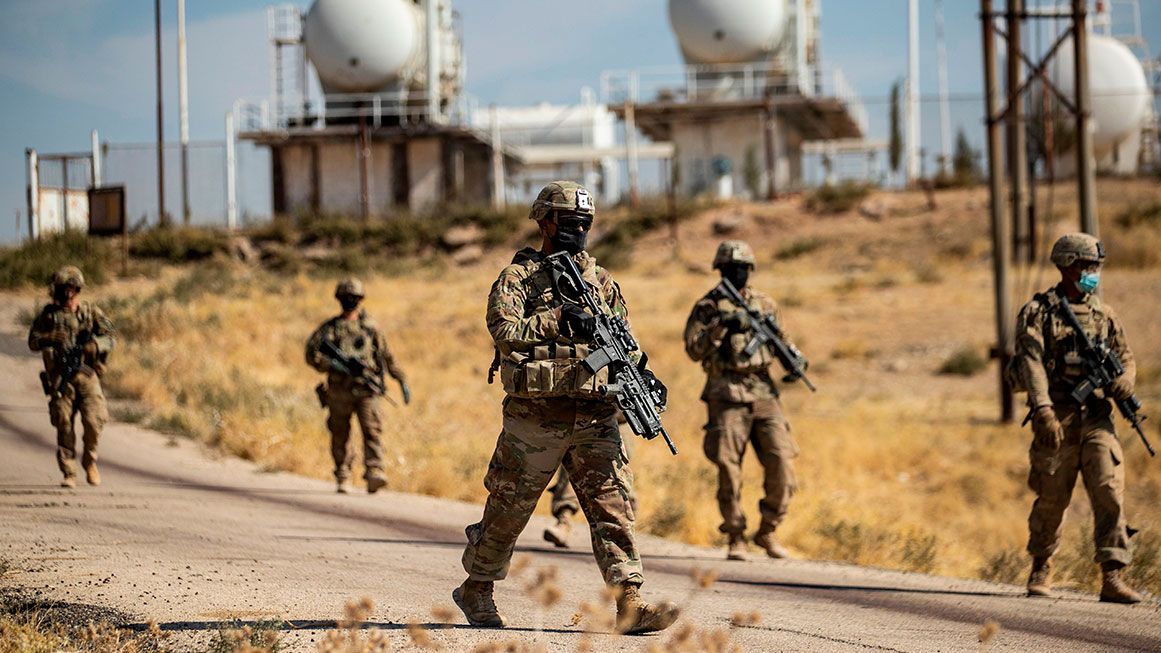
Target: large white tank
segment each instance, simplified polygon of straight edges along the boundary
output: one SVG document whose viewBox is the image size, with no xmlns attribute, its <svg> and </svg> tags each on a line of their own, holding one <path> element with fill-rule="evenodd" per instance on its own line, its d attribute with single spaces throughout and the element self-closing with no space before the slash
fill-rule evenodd
<svg viewBox="0 0 1161 653">
<path fill-rule="evenodd" d="M 785 0 L 669 0 L 668 9 L 671 27 L 676 35 L 687 64 L 742 64 L 764 59 L 781 45 L 786 32 L 788 12 Z"/>
<path fill-rule="evenodd" d="M 1098 158 L 1128 136 L 1140 130 L 1149 109 L 1151 95 L 1141 63 L 1127 46 L 1114 38 L 1092 34 L 1088 40 L 1089 81 L 1092 99 L 1093 143 Z M 1050 67 L 1050 79 L 1070 99 L 1074 97 L 1074 50 L 1071 39 L 1063 44 Z"/>
<path fill-rule="evenodd" d="M 423 38 L 422 32 L 423 16 L 411 0 L 317 0 L 303 19 L 303 40 L 308 57 L 314 65 L 324 89 L 328 93 L 359 93 L 380 91 L 396 85 L 406 85 L 422 66 Z"/>
</svg>

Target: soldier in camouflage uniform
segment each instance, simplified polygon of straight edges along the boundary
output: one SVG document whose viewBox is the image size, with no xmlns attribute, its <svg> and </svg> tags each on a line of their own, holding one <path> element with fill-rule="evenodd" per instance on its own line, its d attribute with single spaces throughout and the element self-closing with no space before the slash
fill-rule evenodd
<svg viewBox="0 0 1161 653">
<path fill-rule="evenodd" d="M 537 222 L 543 238 L 541 249 L 523 248 L 491 287 L 486 322 L 496 347 L 499 372 L 507 396 L 503 403 L 503 425 L 484 483 L 489 492 L 482 519 L 466 528 L 468 543 L 461 560 L 468 577 L 453 593 L 453 598 L 473 626 L 499 627 L 506 625 L 493 600 L 493 582 L 505 578 L 517 538 L 529 520 L 540 495 L 559 466 L 567 469 L 579 503 L 589 522 L 593 551 L 606 583 L 617 590 L 618 630 L 631 634 L 664 629 L 677 620 L 678 608 L 670 604 L 651 605 L 643 601 L 638 590 L 644 579 L 635 540 L 631 474 L 616 420 L 617 408 L 598 388 L 608 382 L 608 368 L 591 375 L 580 365 L 595 332 L 595 318 L 579 305 L 565 299 L 556 290 L 551 268 L 545 258 L 558 250 L 570 252 L 587 281 L 598 293 L 608 314 L 628 315 L 619 287 L 584 249 L 595 213 L 590 193 L 576 183 L 563 181 L 550 183 L 539 194 L 528 216 Z"/>
<path fill-rule="evenodd" d="M 357 417 L 363 437 L 364 462 L 367 491 L 373 494 L 387 484 L 382 460 L 381 427 L 378 393 L 370 386 L 372 378 L 381 381 L 384 371 L 400 384 L 405 404 L 410 402 L 410 391 L 404 372 L 396 362 L 383 334 L 360 306 L 365 294 L 363 284 L 358 279 L 348 278 L 337 285 L 335 295 L 343 312 L 322 324 L 309 338 L 305 352 L 306 362 L 317 370 L 327 374 L 326 384 L 316 389 L 329 412 L 327 425 L 331 435 L 331 450 L 335 465 L 334 473 L 339 493 L 347 493 L 353 458 L 353 449 L 350 442 L 351 415 Z M 324 342 L 330 342 L 345 356 L 358 362 L 363 373 L 357 376 L 335 359 L 329 357 L 320 350 Z"/>
<path fill-rule="evenodd" d="M 106 369 L 107 357 L 114 346 L 113 327 L 100 308 L 88 302 L 79 300 L 78 295 L 84 287 L 84 279 L 80 269 L 70 265 L 56 271 L 51 279 L 52 300 L 34 320 L 29 332 L 28 343 L 31 350 L 41 352 L 45 370 L 41 375 L 42 384 L 49 397 L 50 420 L 57 431 L 57 463 L 63 475 L 62 487 L 72 488 L 76 486 L 74 462 L 76 455 L 75 415 L 80 414 L 83 427 L 83 445 L 82 464 L 88 484 L 100 485 L 97 448 L 101 432 L 109 417 L 100 379 Z"/>
<path fill-rule="evenodd" d="M 775 530 L 785 517 L 790 500 L 796 489 L 793 460 L 799 452 L 782 409 L 769 368 L 776 360 L 766 346 L 747 358 L 742 351 L 752 338 L 750 316 L 714 289 L 694 305 L 685 328 L 684 336 L 686 353 L 705 370 L 708 378 L 700 399 L 707 403 L 708 415 L 704 444 L 705 455 L 718 469 L 717 499 L 723 520 L 718 530 L 728 535 L 727 559 L 742 560 L 746 557 L 746 519 L 740 504 L 743 458 L 748 443 L 752 444 L 764 471 L 764 497 L 759 503 L 761 521 L 753 541 L 772 558 L 785 558 L 788 554 L 775 538 Z M 755 257 L 749 245 L 741 241 L 725 241 L 719 246 L 712 266 L 731 282 L 753 308 L 782 321 L 778 307 L 770 297 L 748 287 L 748 278 L 755 265 Z"/>
<path fill-rule="evenodd" d="M 1058 549 L 1064 513 L 1069 504 L 1078 474 L 1082 477 L 1094 514 L 1095 562 L 1101 566 L 1103 577 L 1101 601 L 1136 604 L 1142 597 L 1123 580 L 1122 569 L 1130 562 L 1129 539 L 1131 534 L 1123 510 L 1124 477 L 1123 450 L 1113 428 L 1111 399 L 1122 399 L 1133 395 L 1136 367 L 1121 321 L 1114 311 L 1094 293 L 1105 254 L 1103 244 L 1091 235 L 1076 233 L 1063 236 L 1055 243 L 1050 257 L 1061 273 L 1061 283 L 1034 298 L 1020 310 L 1016 333 L 1016 349 L 1008 378 L 1016 389 L 1027 393 L 1034 438 L 1030 450 L 1031 469 L 1027 483 L 1036 495 L 1029 519 L 1030 536 L 1027 548 L 1033 560 L 1027 587 L 1028 596 L 1050 596 L 1051 587 L 1051 557 Z M 1095 393 L 1081 405 L 1069 395 L 1082 378 L 1081 341 L 1062 316 L 1062 303 L 1068 302 L 1092 342 L 1104 343 L 1121 358 L 1125 371 L 1112 385 Z"/>
</svg>

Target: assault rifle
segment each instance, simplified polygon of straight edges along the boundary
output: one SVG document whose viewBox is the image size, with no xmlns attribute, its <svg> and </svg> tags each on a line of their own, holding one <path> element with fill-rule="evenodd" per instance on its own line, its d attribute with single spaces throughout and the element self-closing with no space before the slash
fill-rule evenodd
<svg viewBox="0 0 1161 653">
<path fill-rule="evenodd" d="M 717 289 L 731 302 L 750 316 L 754 338 L 743 348 L 743 354 L 749 358 L 763 346 L 769 346 L 787 373 L 782 381 L 789 382 L 799 379 L 813 392 L 817 389 L 805 375 L 808 362 L 804 356 L 794 345 L 787 341 L 783 332 L 771 315 L 767 315 L 751 307 L 728 279 L 722 278 Z"/>
<path fill-rule="evenodd" d="M 1060 298 L 1061 312 L 1067 323 L 1082 341 L 1083 349 L 1081 355 L 1085 376 L 1070 393 L 1071 398 L 1082 405 L 1095 390 L 1108 387 L 1126 371 L 1118 355 L 1108 347 L 1106 342 L 1094 343 L 1087 335 L 1066 298 Z M 1123 399 L 1113 399 L 1122 416 L 1132 425 L 1151 457 L 1157 455 L 1140 426 L 1147 418 L 1138 414 L 1141 404 L 1135 394 Z"/>
<path fill-rule="evenodd" d="M 80 332 L 72 345 L 66 345 L 60 344 L 54 345 L 58 352 L 55 358 L 55 366 L 58 373 L 57 385 L 55 389 L 51 386 L 47 373 L 41 373 L 42 388 L 46 395 L 63 394 L 69 384 L 84 367 L 83 357 L 85 344 L 91 339 L 91 335 L 87 330 Z"/>
<path fill-rule="evenodd" d="M 337 348 L 333 342 L 324 339 L 319 348 L 320 353 L 327 358 L 331 369 L 351 377 L 365 384 L 374 394 L 382 396 L 386 395 L 386 389 L 382 373 L 373 373 L 360 361 L 346 355 Z"/>
<path fill-rule="evenodd" d="M 652 439 L 661 435 L 673 455 L 677 455 L 678 451 L 658 416 L 665 408 L 662 390 L 651 387 L 643 372 L 646 368 L 648 356 L 642 351 L 639 364 L 634 364 L 630 356 L 631 352 L 640 351 L 639 346 L 622 317 L 609 315 L 604 312 L 594 291 L 584 280 L 581 271 L 567 252 L 559 252 L 549 256 L 547 260 L 552 269 L 554 281 L 564 294 L 577 301 L 595 316 L 594 351 L 581 362 L 591 375 L 606 367 L 610 367 L 610 383 L 600 388 L 601 393 L 614 398 L 634 433 L 646 439 Z"/>
</svg>

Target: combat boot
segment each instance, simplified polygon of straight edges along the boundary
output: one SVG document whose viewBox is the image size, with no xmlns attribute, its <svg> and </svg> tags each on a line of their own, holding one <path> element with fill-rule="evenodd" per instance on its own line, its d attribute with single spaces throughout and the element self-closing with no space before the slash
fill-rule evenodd
<svg viewBox="0 0 1161 653">
<path fill-rule="evenodd" d="M 99 486 L 101 483 L 101 479 L 100 474 L 95 462 L 91 462 L 84 467 L 88 484 L 95 486 Z"/>
<path fill-rule="evenodd" d="M 387 486 L 387 480 L 380 476 L 372 476 L 366 479 L 367 487 L 367 493 L 372 494 Z"/>
<path fill-rule="evenodd" d="M 680 609 L 673 603 L 666 601 L 655 605 L 647 603 L 641 598 L 638 585 L 625 583 L 618 587 L 617 610 L 617 631 L 622 634 L 631 635 L 664 630 L 673 624 L 680 615 Z"/>
<path fill-rule="evenodd" d="M 59 484 L 63 488 L 75 488 L 76 484 L 75 475 L 66 475 Z"/>
<path fill-rule="evenodd" d="M 1143 601 L 1143 596 L 1127 584 L 1123 577 L 1122 572 L 1123 564 L 1116 562 L 1110 561 L 1102 564 L 1102 584 L 1099 601 L 1126 604 L 1133 604 Z"/>
<path fill-rule="evenodd" d="M 350 489 L 347 480 L 338 480 L 336 483 L 336 492 L 339 494 L 348 494 Z"/>
<path fill-rule="evenodd" d="M 786 559 L 791 557 L 789 553 L 776 539 L 773 531 L 767 532 L 760 532 L 755 535 L 753 540 L 756 545 L 764 550 L 768 557 L 778 559 Z"/>
<path fill-rule="evenodd" d="M 479 627 L 496 628 L 503 628 L 506 624 L 505 619 L 499 614 L 493 598 L 493 591 L 494 583 L 490 581 L 474 581 L 469 578 L 453 591 L 452 597 L 471 625 Z"/>
<path fill-rule="evenodd" d="M 1027 583 L 1027 596 L 1034 597 L 1047 597 L 1051 596 L 1051 565 L 1050 558 L 1043 556 L 1033 557 L 1032 568 Z"/>
<path fill-rule="evenodd" d="M 558 548 L 569 548 L 568 538 L 572 527 L 567 511 L 558 516 L 555 524 L 545 529 L 543 533 L 543 538 Z"/>
<path fill-rule="evenodd" d="M 743 561 L 747 559 L 747 546 L 745 538 L 743 534 L 730 534 L 727 549 L 727 560 Z"/>
</svg>

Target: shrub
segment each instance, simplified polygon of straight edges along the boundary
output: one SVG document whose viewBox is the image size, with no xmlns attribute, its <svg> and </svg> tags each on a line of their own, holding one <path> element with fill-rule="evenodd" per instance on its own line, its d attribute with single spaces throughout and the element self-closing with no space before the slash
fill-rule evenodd
<svg viewBox="0 0 1161 653">
<path fill-rule="evenodd" d="M 987 361 L 973 346 L 965 346 L 954 353 L 944 361 L 938 370 L 939 374 L 944 375 L 973 376 L 987 367 Z"/>
<path fill-rule="evenodd" d="M 161 259 L 175 263 L 194 261 L 208 258 L 217 253 L 227 251 L 227 235 L 217 229 L 194 227 L 179 227 L 177 228 L 157 228 L 144 231 L 134 235 L 130 244 L 130 254 L 136 257 Z"/>
<path fill-rule="evenodd" d="M 77 231 L 69 231 L 26 242 L 18 247 L 0 249 L 0 287 L 12 288 L 30 284 L 47 284 L 55 270 L 64 265 L 75 265 L 81 269 L 88 283 L 101 284 L 108 278 L 107 263 L 113 255 L 109 242 Z"/>
<path fill-rule="evenodd" d="M 629 265 L 634 244 L 642 236 L 656 229 L 686 220 L 694 215 L 695 205 L 687 203 L 677 203 L 672 215 L 666 201 L 655 201 L 646 204 L 627 217 L 617 222 L 588 249 L 604 267 L 612 269 Z"/>
<path fill-rule="evenodd" d="M 775 254 L 775 258 L 780 261 L 791 260 L 818 250 L 827 243 L 824 239 L 812 237 L 808 237 L 790 242 L 777 250 Z"/>
<path fill-rule="evenodd" d="M 1147 203 L 1135 203 L 1121 212 L 1115 219 L 1116 224 L 1127 229 L 1142 225 L 1153 226 L 1161 226 L 1161 201 L 1154 201 Z"/>
<path fill-rule="evenodd" d="M 854 181 L 848 180 L 836 185 L 826 184 L 810 193 L 806 198 L 804 208 L 808 211 L 821 214 L 835 214 L 847 212 L 855 207 L 870 194 L 872 186 Z"/>
</svg>

